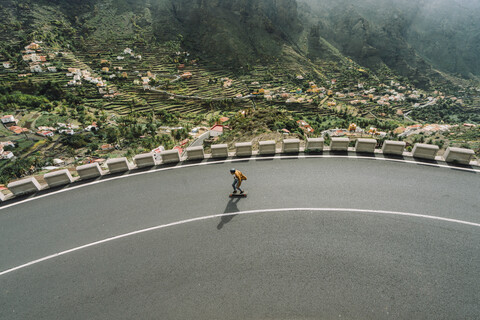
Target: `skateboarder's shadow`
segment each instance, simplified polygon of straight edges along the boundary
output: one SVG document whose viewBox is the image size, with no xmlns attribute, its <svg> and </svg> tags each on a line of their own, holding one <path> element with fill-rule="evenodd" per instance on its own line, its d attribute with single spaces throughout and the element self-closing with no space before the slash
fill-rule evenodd
<svg viewBox="0 0 480 320">
<path fill-rule="evenodd" d="M 225 214 L 238 212 L 240 211 L 237 206 L 237 204 L 240 200 L 242 198 L 231 198 L 227 204 L 227 205 L 224 211 Z M 222 229 L 224 225 L 230 222 L 236 215 L 234 214 L 230 214 L 221 217 L 221 220 L 217 227 L 218 230 Z"/>
</svg>

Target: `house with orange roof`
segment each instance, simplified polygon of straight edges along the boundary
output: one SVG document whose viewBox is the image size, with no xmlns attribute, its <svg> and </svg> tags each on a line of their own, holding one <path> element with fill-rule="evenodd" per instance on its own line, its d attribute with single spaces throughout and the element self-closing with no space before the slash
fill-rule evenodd
<svg viewBox="0 0 480 320">
<path fill-rule="evenodd" d="M 181 77 L 183 79 L 191 79 L 192 77 L 192 73 L 190 72 L 186 72 L 182 74 Z"/>
<path fill-rule="evenodd" d="M 25 50 L 38 50 L 40 49 L 40 45 L 34 42 L 31 43 L 25 47 Z"/>
<path fill-rule="evenodd" d="M 214 137 L 222 135 L 225 129 L 229 127 L 223 125 L 217 124 L 210 129 L 210 137 Z"/>
<path fill-rule="evenodd" d="M 8 128 L 8 129 L 18 135 L 25 132 L 28 132 L 29 130 L 25 128 L 22 128 L 18 126 L 12 126 Z"/>
<path fill-rule="evenodd" d="M 178 150 L 179 154 L 182 155 L 183 154 L 183 150 L 180 146 L 176 146 L 171 150 Z"/>
<path fill-rule="evenodd" d="M 105 145 L 101 145 L 100 148 L 101 151 L 106 151 L 113 150 L 115 147 L 111 144 L 103 144 Z"/>
<path fill-rule="evenodd" d="M 306 121 L 302 120 L 298 120 L 297 123 L 302 130 L 306 133 L 313 133 L 314 131 L 314 130 Z"/>
<path fill-rule="evenodd" d="M 184 140 L 180 142 L 180 144 L 182 147 L 189 143 L 190 141 L 190 139 L 184 139 Z"/>
</svg>

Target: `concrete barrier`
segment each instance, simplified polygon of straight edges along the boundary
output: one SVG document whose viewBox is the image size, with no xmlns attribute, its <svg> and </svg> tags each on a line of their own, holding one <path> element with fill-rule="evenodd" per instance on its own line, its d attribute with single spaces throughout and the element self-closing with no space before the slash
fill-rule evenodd
<svg viewBox="0 0 480 320">
<path fill-rule="evenodd" d="M 187 156 L 187 160 L 203 160 L 205 157 L 204 150 L 202 146 L 197 146 L 195 147 L 188 147 L 186 150 Z"/>
<path fill-rule="evenodd" d="M 439 150 L 439 146 L 435 145 L 425 144 L 416 143 L 413 148 L 412 153 L 414 158 L 420 158 L 424 159 L 435 160 L 436 155 Z"/>
<path fill-rule="evenodd" d="M 216 144 L 218 145 L 213 145 L 211 146 L 212 158 L 227 158 L 228 156 L 228 145 L 226 144 Z"/>
<path fill-rule="evenodd" d="M 95 178 L 102 176 L 103 173 L 98 163 L 90 163 L 92 164 L 88 164 L 76 167 L 76 170 L 82 180 L 90 179 Z"/>
<path fill-rule="evenodd" d="M 341 151 L 345 152 L 348 151 L 348 147 L 350 142 L 349 138 L 332 137 L 331 139 L 330 150 L 333 151 Z"/>
<path fill-rule="evenodd" d="M 307 141 L 306 150 L 313 151 L 323 151 L 324 147 L 324 138 L 307 138 Z"/>
<path fill-rule="evenodd" d="M 454 162 L 465 165 L 468 165 L 473 158 L 475 154 L 473 150 L 464 148 L 448 147 L 444 155 L 444 158 L 446 162 Z"/>
<path fill-rule="evenodd" d="M 360 138 L 356 140 L 355 151 L 359 153 L 374 153 L 377 142 L 377 140 L 375 139 L 368 139 Z"/>
<path fill-rule="evenodd" d="M 28 178 L 13 182 L 8 184 L 7 188 L 16 196 L 26 194 L 33 193 L 37 192 L 41 190 L 41 187 L 37 180 L 33 177 L 29 177 L 31 178 Z"/>
<path fill-rule="evenodd" d="M 44 179 L 51 188 L 64 185 L 69 184 L 73 182 L 73 178 L 71 174 L 68 169 L 63 169 L 65 170 L 61 170 L 53 172 L 48 173 L 44 175 Z"/>
<path fill-rule="evenodd" d="M 259 144 L 259 154 L 262 155 L 274 155 L 276 152 L 276 143 L 274 140 L 270 140 L 268 141 L 260 141 Z"/>
<path fill-rule="evenodd" d="M 139 168 L 152 167 L 156 165 L 155 159 L 153 153 L 144 153 L 146 154 L 141 154 L 137 155 L 134 157 L 134 161 L 138 169 Z"/>
<path fill-rule="evenodd" d="M 106 163 L 108 167 L 110 173 L 116 173 L 123 172 L 131 170 L 130 169 L 127 159 L 128 158 L 122 157 L 120 158 L 108 159 Z"/>
<path fill-rule="evenodd" d="M 173 163 L 177 163 L 181 161 L 180 154 L 178 150 L 174 149 L 175 150 L 169 150 L 161 152 L 160 154 L 162 158 L 162 163 L 165 164 Z"/>
<path fill-rule="evenodd" d="M 235 143 L 236 153 L 235 155 L 240 157 L 247 156 L 252 156 L 252 142 L 245 142 L 241 143 Z"/>
<path fill-rule="evenodd" d="M 285 153 L 299 153 L 300 149 L 300 140 L 298 139 L 284 139 L 283 141 L 283 145 L 282 152 Z"/>
<path fill-rule="evenodd" d="M 382 148 L 382 153 L 384 154 L 397 155 L 403 155 L 404 150 L 406 145 L 406 143 L 402 141 L 396 141 L 386 140 L 383 145 Z"/>
<path fill-rule="evenodd" d="M 6 197 L 0 190 L 0 202 L 1 202 L 5 201 Z"/>
</svg>

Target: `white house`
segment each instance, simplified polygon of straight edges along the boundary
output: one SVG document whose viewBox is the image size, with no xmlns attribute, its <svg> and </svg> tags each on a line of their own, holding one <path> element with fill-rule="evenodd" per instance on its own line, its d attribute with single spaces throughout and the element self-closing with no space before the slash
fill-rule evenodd
<svg viewBox="0 0 480 320">
<path fill-rule="evenodd" d="M 12 67 L 11 63 L 9 62 L 3 62 L 3 67 L 6 69 L 8 69 Z"/>
<path fill-rule="evenodd" d="M 58 159 L 53 159 L 54 166 L 55 165 L 62 165 L 66 162 L 64 160 L 60 159 L 56 158 Z"/>
<path fill-rule="evenodd" d="M 59 133 L 69 135 L 73 135 L 75 134 L 74 130 L 70 129 L 62 129 L 58 131 Z"/>
<path fill-rule="evenodd" d="M 10 141 L 5 141 L 7 142 L 0 142 L 0 148 L 9 147 L 7 146 L 14 147 L 15 147 L 15 144 L 14 143 Z"/>
<path fill-rule="evenodd" d="M 94 124 L 87 126 L 85 129 L 85 131 L 91 132 L 92 131 L 96 131 L 98 130 L 98 126 L 95 124 Z"/>
<path fill-rule="evenodd" d="M 8 123 L 13 123 L 15 122 L 16 124 L 17 120 L 16 120 L 13 115 L 6 115 L 1 118 L 1 122 L 5 124 Z"/>
<path fill-rule="evenodd" d="M 54 135 L 54 133 L 50 131 L 39 131 L 38 133 L 37 131 L 37 135 L 39 135 L 45 137 L 53 137 Z"/>
<path fill-rule="evenodd" d="M 40 131 L 50 131 L 55 132 L 56 130 L 55 128 L 46 126 L 39 126 L 38 129 Z"/>
<path fill-rule="evenodd" d="M 41 62 L 42 60 L 41 56 L 35 55 L 37 54 L 32 54 L 31 57 L 31 61 L 34 62 Z"/>
<path fill-rule="evenodd" d="M 5 160 L 11 159 L 15 156 L 14 155 L 11 151 L 4 151 L 1 155 L 2 157 L 1 158 Z"/>
<path fill-rule="evenodd" d="M 124 54 L 132 54 L 132 49 L 128 48 L 125 48 L 124 50 Z"/>
<path fill-rule="evenodd" d="M 39 73 L 43 72 L 43 70 L 41 66 L 39 65 L 34 65 L 30 66 L 31 73 L 32 72 Z"/>
</svg>

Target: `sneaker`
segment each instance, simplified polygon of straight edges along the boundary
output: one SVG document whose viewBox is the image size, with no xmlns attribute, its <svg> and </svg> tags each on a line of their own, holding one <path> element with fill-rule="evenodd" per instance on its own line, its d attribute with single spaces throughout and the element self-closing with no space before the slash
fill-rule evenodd
<svg viewBox="0 0 480 320">
<path fill-rule="evenodd" d="M 235 190 L 234 189 L 233 194 L 236 194 L 238 192 Z"/>
<path fill-rule="evenodd" d="M 242 190 L 241 189 L 240 194 L 243 194 L 245 192 Z"/>
</svg>

